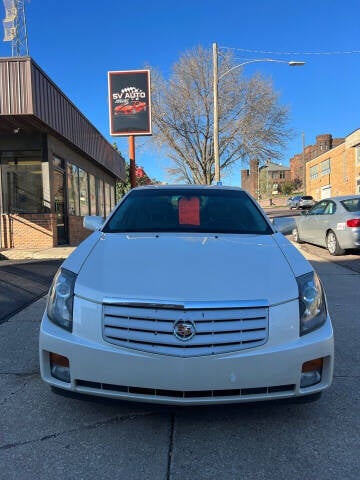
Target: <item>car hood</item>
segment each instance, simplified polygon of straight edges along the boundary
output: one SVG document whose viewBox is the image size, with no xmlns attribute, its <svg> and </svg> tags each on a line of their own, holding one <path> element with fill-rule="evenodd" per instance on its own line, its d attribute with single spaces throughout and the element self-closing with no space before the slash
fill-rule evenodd
<svg viewBox="0 0 360 480">
<path fill-rule="evenodd" d="M 128 235 L 120 234 L 101 234 L 97 233 L 93 240 L 87 240 L 75 250 L 73 260 L 70 256 L 63 266 L 78 273 L 75 289 L 75 295 L 97 302 L 102 302 L 106 298 L 120 299 L 182 302 L 211 301 L 249 301 L 262 300 L 270 305 L 288 301 L 298 297 L 298 291 L 295 275 L 311 270 L 311 266 L 281 234 L 271 236 L 233 235 L 215 235 L 141 234 Z M 296 273 L 296 264 L 301 267 Z"/>
</svg>

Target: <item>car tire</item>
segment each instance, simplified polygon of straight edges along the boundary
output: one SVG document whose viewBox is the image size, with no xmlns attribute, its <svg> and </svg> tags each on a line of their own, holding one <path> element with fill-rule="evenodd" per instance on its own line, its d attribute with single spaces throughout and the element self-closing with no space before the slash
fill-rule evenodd
<svg viewBox="0 0 360 480">
<path fill-rule="evenodd" d="M 297 228 L 295 228 L 292 230 L 292 234 L 293 240 L 294 242 L 299 244 L 304 242 L 300 239 L 299 233 Z"/>
<path fill-rule="evenodd" d="M 330 254 L 330 255 L 335 256 L 344 255 L 345 251 L 344 249 L 340 248 L 337 238 L 335 234 L 331 229 L 327 234 L 326 239 L 326 245 L 327 249 Z"/>
</svg>

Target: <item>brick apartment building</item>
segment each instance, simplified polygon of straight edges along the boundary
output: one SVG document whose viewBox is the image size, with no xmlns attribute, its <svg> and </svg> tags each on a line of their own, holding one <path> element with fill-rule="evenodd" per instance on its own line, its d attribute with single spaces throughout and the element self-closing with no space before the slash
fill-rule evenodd
<svg viewBox="0 0 360 480">
<path fill-rule="evenodd" d="M 30 57 L 0 58 L 0 248 L 52 247 L 63 244 L 76 245 L 90 233 L 82 227 L 82 219 L 85 214 L 106 216 L 115 204 L 115 185 L 118 180 L 125 180 L 125 160 L 49 78 Z"/>
<path fill-rule="evenodd" d="M 306 163 L 306 193 L 313 196 L 317 200 L 339 195 L 360 194 L 360 129 L 357 129 L 345 138 L 343 142 L 320 154 Z"/>
<path fill-rule="evenodd" d="M 249 169 L 241 170 L 241 186 L 257 199 L 263 197 L 270 197 L 277 194 L 281 188 L 281 184 L 287 181 L 300 180 L 302 185 L 301 190 L 309 195 L 313 195 L 317 199 L 326 194 L 324 185 L 314 182 L 316 165 L 329 157 L 328 152 L 335 152 L 330 155 L 335 155 L 341 151 L 342 155 L 346 155 L 349 166 L 347 171 L 351 172 L 352 177 L 343 174 L 341 189 L 335 177 L 332 178 L 333 184 L 335 180 L 337 186 L 332 189 L 333 192 L 343 192 L 347 194 L 358 192 L 357 188 L 358 184 L 354 184 L 354 178 L 358 175 L 356 167 L 354 171 L 350 165 L 355 165 L 353 157 L 356 153 L 357 131 L 345 138 L 333 138 L 331 134 L 321 134 L 316 137 L 316 144 L 305 146 L 302 152 L 293 156 L 289 161 L 290 167 L 286 167 L 282 165 L 269 161 L 259 167 L 259 162 L 256 160 L 251 160 L 249 164 Z M 340 160 L 338 157 L 333 156 L 331 162 L 333 166 L 333 173 L 339 169 L 334 164 L 343 164 L 344 160 Z M 314 166 L 311 174 L 308 168 L 309 162 Z M 325 183 L 325 177 L 321 179 Z"/>
<path fill-rule="evenodd" d="M 325 152 L 330 150 L 336 147 L 344 142 L 344 138 L 333 138 L 331 134 L 321 134 L 316 137 L 316 143 L 313 145 L 308 145 L 304 147 L 303 152 L 295 155 L 291 158 L 289 162 L 291 171 L 291 180 L 300 179 L 304 184 L 305 178 L 305 172 L 304 167 L 306 163 Z"/>
</svg>

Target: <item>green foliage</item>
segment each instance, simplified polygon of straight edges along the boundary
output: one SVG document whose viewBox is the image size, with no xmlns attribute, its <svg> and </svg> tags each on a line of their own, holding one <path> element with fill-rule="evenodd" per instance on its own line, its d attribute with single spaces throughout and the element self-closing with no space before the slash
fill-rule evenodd
<svg viewBox="0 0 360 480">
<path fill-rule="evenodd" d="M 287 181 L 280 184 L 279 185 L 279 192 L 286 196 L 290 195 L 294 192 L 296 192 L 301 188 L 302 184 L 301 180 L 297 178 L 297 179 L 291 181 Z"/>
</svg>

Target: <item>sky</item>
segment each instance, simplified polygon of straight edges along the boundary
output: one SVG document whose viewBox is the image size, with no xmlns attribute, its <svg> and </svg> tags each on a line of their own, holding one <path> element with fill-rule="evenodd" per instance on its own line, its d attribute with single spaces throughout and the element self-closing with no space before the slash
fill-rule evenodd
<svg viewBox="0 0 360 480">
<path fill-rule="evenodd" d="M 249 77 L 258 72 L 271 81 L 279 96 L 279 102 L 290 107 L 289 126 L 295 133 L 283 152 L 282 164 L 286 166 L 293 155 L 302 151 L 303 139 L 306 145 L 314 144 L 318 134 L 329 133 L 335 138 L 344 137 L 360 127 L 360 0 L 229 0 L 135 0 L 25 0 L 29 53 L 35 61 L 111 144 L 116 141 L 124 157 L 128 159 L 128 142 L 126 137 L 111 137 L 109 132 L 107 71 L 141 69 L 148 64 L 160 70 L 165 77 L 169 76 L 173 65 L 183 53 L 199 45 L 211 49 L 213 43 L 217 43 L 220 52 L 229 48 L 233 50 L 240 64 L 246 59 L 264 58 L 305 61 L 305 66 L 291 68 L 282 63 L 261 62 L 244 66 L 244 75 Z M 172 183 L 166 172 L 170 162 L 151 146 L 147 138 L 138 136 L 136 140 L 136 163 L 144 168 L 149 177 Z M 240 170 L 247 167 L 238 164 L 224 180 L 225 184 L 240 185 Z M 0 57 L 11 56 L 11 42 L 0 42 Z"/>
</svg>

